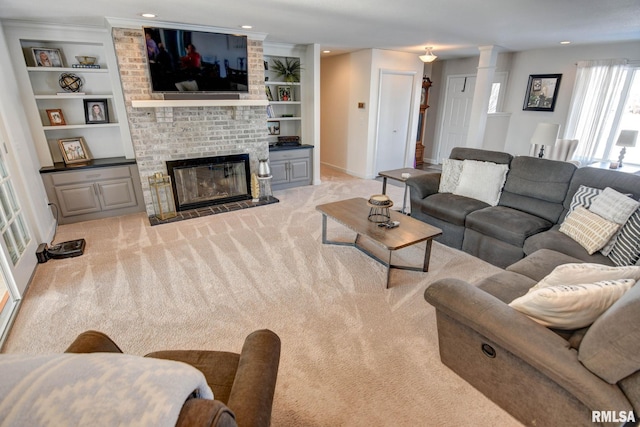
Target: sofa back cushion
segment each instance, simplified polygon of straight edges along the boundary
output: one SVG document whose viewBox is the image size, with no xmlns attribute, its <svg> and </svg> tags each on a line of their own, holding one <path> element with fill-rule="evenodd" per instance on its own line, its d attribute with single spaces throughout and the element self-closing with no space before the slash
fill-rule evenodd
<svg viewBox="0 0 640 427">
<path fill-rule="evenodd" d="M 450 159 L 461 160 L 472 160 L 490 162 L 509 165 L 514 157 L 507 153 L 487 150 L 461 147 L 454 147 L 451 152 Z"/>
<path fill-rule="evenodd" d="M 640 288 L 637 284 L 629 290 L 592 324 L 581 343 L 578 354 L 580 362 L 592 372 L 611 384 L 615 384 L 622 379 L 627 377 L 640 369 L 640 322 Z"/>
<path fill-rule="evenodd" d="M 560 218 L 564 218 L 570 207 L 574 195 L 578 190 L 581 185 L 594 188 L 603 189 L 609 187 L 623 194 L 630 194 L 633 199 L 640 200 L 640 176 L 613 170 L 601 169 L 589 167 L 578 168 L 573 175 L 563 204 L 564 210 Z"/>
<path fill-rule="evenodd" d="M 576 170 L 576 166 L 570 163 L 525 156 L 521 156 L 513 159 L 505 184 L 499 205 L 517 209 L 545 219 L 552 222 L 557 223 L 564 209 L 563 204 L 573 175 Z"/>
</svg>

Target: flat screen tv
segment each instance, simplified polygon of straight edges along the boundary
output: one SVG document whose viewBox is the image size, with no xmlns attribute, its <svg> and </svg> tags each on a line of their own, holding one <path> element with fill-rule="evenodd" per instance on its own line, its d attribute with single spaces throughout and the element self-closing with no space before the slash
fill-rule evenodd
<svg viewBox="0 0 640 427">
<path fill-rule="evenodd" d="M 174 93 L 182 92 L 201 93 L 237 93 L 248 92 L 247 55 L 247 36 L 176 29 L 145 27 L 144 32 L 152 88 L 153 92 Z"/>
</svg>

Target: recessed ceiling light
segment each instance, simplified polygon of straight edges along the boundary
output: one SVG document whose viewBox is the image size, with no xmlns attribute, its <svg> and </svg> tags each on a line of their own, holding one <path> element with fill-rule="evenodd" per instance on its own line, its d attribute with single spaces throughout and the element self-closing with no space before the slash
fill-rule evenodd
<svg viewBox="0 0 640 427">
<path fill-rule="evenodd" d="M 331 51 L 329 50 L 323 50 L 323 53 L 331 53 Z"/>
<path fill-rule="evenodd" d="M 141 16 L 147 18 L 155 18 L 157 15 L 150 13 L 142 13 Z"/>
<path fill-rule="evenodd" d="M 571 44 L 571 41 L 562 41 L 559 43 L 564 45 L 568 44 Z"/>
<path fill-rule="evenodd" d="M 246 29 L 251 29 L 254 28 L 250 25 L 242 25 L 241 28 Z"/>
</svg>

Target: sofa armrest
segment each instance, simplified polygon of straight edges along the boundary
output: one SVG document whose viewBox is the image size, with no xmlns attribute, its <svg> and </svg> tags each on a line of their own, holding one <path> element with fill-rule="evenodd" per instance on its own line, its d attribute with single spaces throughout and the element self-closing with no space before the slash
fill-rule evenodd
<svg viewBox="0 0 640 427">
<path fill-rule="evenodd" d="M 80 334 L 70 345 L 65 351 L 67 353 L 91 353 L 98 352 L 119 353 L 123 353 L 114 341 L 105 334 L 101 332 L 93 330 L 89 330 Z"/>
<path fill-rule="evenodd" d="M 507 350 L 561 386 L 588 406 L 603 405 L 603 388 L 608 388 L 607 397 L 608 401 L 604 407 L 620 410 L 631 410 L 630 403 L 618 387 L 607 383 L 588 370 L 578 361 L 577 352 L 570 348 L 569 342 L 545 327 L 537 323 L 493 296 L 463 281 L 455 279 L 444 279 L 434 283 L 426 289 L 424 296 L 426 300 L 438 310 L 468 327 Z"/>
<path fill-rule="evenodd" d="M 270 425 L 273 400 L 279 363 L 281 344 L 280 338 L 273 332 L 269 330 L 258 330 L 247 336 L 240 355 L 237 371 L 229 398 L 228 405 L 234 412 L 239 426 L 252 426 L 257 427 Z"/>
<path fill-rule="evenodd" d="M 434 172 L 410 177 L 406 180 L 406 184 L 410 189 L 410 194 L 411 198 L 424 199 L 430 195 L 438 193 L 441 174 L 440 172 Z"/>
</svg>

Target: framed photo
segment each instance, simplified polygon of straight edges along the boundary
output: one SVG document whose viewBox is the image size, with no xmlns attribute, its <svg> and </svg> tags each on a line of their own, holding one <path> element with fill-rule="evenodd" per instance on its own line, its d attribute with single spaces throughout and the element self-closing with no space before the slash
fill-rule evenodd
<svg viewBox="0 0 640 427">
<path fill-rule="evenodd" d="M 278 100 L 281 101 L 292 101 L 293 99 L 292 95 L 291 86 L 279 86 L 277 87 L 278 93 Z"/>
<path fill-rule="evenodd" d="M 271 89 L 268 85 L 265 86 L 265 90 L 266 96 L 268 101 L 274 101 Z"/>
<path fill-rule="evenodd" d="M 542 111 L 554 111 L 562 74 L 541 74 L 537 75 L 530 75 L 529 78 L 524 103 L 523 110 Z"/>
<path fill-rule="evenodd" d="M 35 66 L 40 67 L 63 67 L 61 51 L 57 48 L 31 48 L 31 49 L 35 64 Z"/>
<path fill-rule="evenodd" d="M 269 135 L 280 135 L 280 121 L 272 121 L 267 123 L 267 127 Z"/>
<path fill-rule="evenodd" d="M 91 160 L 84 141 L 83 137 L 77 137 L 73 138 L 61 139 L 58 142 L 65 164 L 87 163 Z"/>
<path fill-rule="evenodd" d="M 85 99 L 84 102 L 85 120 L 87 124 L 109 123 L 108 108 L 107 99 Z"/>
<path fill-rule="evenodd" d="M 59 126 L 66 125 L 66 122 L 61 109 L 47 109 L 46 111 L 50 122 L 50 126 Z"/>
</svg>

